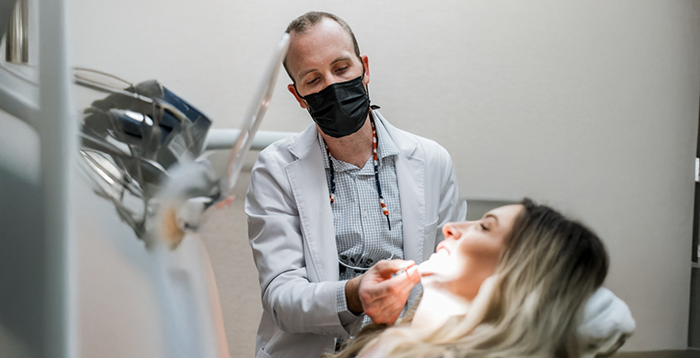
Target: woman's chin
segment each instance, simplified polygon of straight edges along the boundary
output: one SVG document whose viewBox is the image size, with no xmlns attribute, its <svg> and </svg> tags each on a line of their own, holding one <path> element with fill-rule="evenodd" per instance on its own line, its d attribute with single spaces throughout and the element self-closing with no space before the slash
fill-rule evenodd
<svg viewBox="0 0 700 358">
<path fill-rule="evenodd" d="M 436 278 L 438 277 L 432 274 L 427 274 L 429 275 L 422 275 L 421 280 L 421 284 L 423 288 L 423 290 L 428 289 L 435 288 L 441 286 L 439 279 Z"/>
<path fill-rule="evenodd" d="M 425 261 L 418 265 L 418 269 L 422 277 L 429 276 L 449 272 L 449 266 L 446 260 L 436 256 L 436 254 L 433 254 L 430 259 Z"/>
<path fill-rule="evenodd" d="M 454 279 L 454 275 L 449 273 L 438 270 L 419 270 L 421 275 L 421 283 L 424 287 L 426 286 L 437 287 L 441 287 L 445 286 Z"/>
</svg>

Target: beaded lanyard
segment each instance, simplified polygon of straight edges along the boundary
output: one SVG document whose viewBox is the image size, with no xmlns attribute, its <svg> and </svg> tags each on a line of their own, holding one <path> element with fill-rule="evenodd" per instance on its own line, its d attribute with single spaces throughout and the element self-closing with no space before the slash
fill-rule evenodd
<svg viewBox="0 0 700 358">
<path fill-rule="evenodd" d="M 390 220 L 389 216 L 389 212 L 384 200 L 381 189 L 378 170 L 377 140 L 376 128 L 375 125 L 373 115 L 370 114 L 370 121 L 372 126 L 373 140 L 373 148 L 374 170 L 376 184 L 378 192 L 379 200 L 383 213 L 387 220 L 389 230 L 391 230 Z M 330 192 L 330 203 L 333 204 L 335 199 L 335 191 L 334 170 L 333 163 L 331 159 L 331 155 L 329 149 L 326 144 L 325 147 L 327 152 L 330 170 L 330 185 L 331 183 Z"/>
</svg>

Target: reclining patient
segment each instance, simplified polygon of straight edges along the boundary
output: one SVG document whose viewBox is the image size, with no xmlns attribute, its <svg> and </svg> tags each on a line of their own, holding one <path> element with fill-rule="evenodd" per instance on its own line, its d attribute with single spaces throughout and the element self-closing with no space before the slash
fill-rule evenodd
<svg viewBox="0 0 700 358">
<path fill-rule="evenodd" d="M 582 224 L 568 219 L 552 209 L 525 199 L 521 204 L 501 207 L 491 211 L 478 221 L 446 224 L 443 228 L 445 240 L 438 245 L 436 253 L 418 267 L 422 277 L 423 293 L 421 300 L 408 311 L 402 320 L 393 326 L 368 325 L 334 357 L 504 357 L 592 357 L 603 348 L 603 342 L 593 340 L 581 332 L 587 322 L 605 313 L 604 304 L 589 310 L 587 302 L 597 292 L 606 277 L 608 266 L 608 255 L 600 239 Z M 608 295 L 619 301 L 628 316 L 627 334 L 634 330 L 634 322 L 626 306 L 607 290 Z M 610 328 L 604 324 L 593 328 L 594 335 Z"/>
</svg>

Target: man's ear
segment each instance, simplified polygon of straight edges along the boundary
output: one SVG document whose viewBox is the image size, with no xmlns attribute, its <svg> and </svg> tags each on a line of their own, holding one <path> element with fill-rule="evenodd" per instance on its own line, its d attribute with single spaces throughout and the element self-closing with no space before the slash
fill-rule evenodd
<svg viewBox="0 0 700 358">
<path fill-rule="evenodd" d="M 305 100 L 299 96 L 294 85 L 295 84 L 289 84 L 287 88 L 288 88 L 288 91 L 292 94 L 303 109 L 307 109 L 308 107 Z"/>
<path fill-rule="evenodd" d="M 362 61 L 364 66 L 364 77 L 363 82 L 366 86 L 368 84 L 370 80 L 369 61 L 368 56 L 364 55 L 362 55 L 361 58 Z"/>
</svg>

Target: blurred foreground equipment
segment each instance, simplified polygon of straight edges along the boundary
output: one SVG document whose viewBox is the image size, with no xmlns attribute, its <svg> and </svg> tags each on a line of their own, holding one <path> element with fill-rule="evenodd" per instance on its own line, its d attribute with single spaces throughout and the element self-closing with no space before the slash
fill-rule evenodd
<svg viewBox="0 0 700 358">
<path fill-rule="evenodd" d="M 241 170 L 246 154 L 253 144 L 255 136 L 270 102 L 280 65 L 288 48 L 289 36 L 285 34 L 276 49 L 245 117 L 237 138 L 231 149 L 225 178 L 218 178 L 209 160 L 202 155 L 212 121 L 194 107 L 155 80 L 146 81 L 135 85 L 106 73 L 85 69 L 76 69 L 75 80 L 78 85 L 107 93 L 107 97 L 95 101 L 85 110 L 81 133 L 80 165 L 93 183 L 95 192 L 113 203 L 119 215 L 150 248 L 156 242 L 165 242 L 174 249 L 183 238 L 185 229 L 197 229 L 201 212 L 217 201 L 225 203 L 232 201 L 230 194 Z"/>
<path fill-rule="evenodd" d="M 194 166 L 189 179 L 194 175 L 203 179 L 188 183 L 180 183 L 182 192 L 177 194 L 183 198 L 205 197 L 215 200 L 220 197 L 218 181 L 209 161 L 201 157 L 207 133 L 212 121 L 194 107 L 154 80 L 147 81 L 121 89 L 112 84 L 114 77 L 91 70 L 78 69 L 75 76 L 77 84 L 110 93 L 106 98 L 95 101 L 85 111 L 81 134 L 80 164 L 93 182 L 95 192 L 102 197 L 113 202 L 120 218 L 132 228 L 138 237 L 150 244 L 154 227 L 151 218 L 155 217 L 162 201 L 156 198 L 176 166 Z"/>
</svg>

